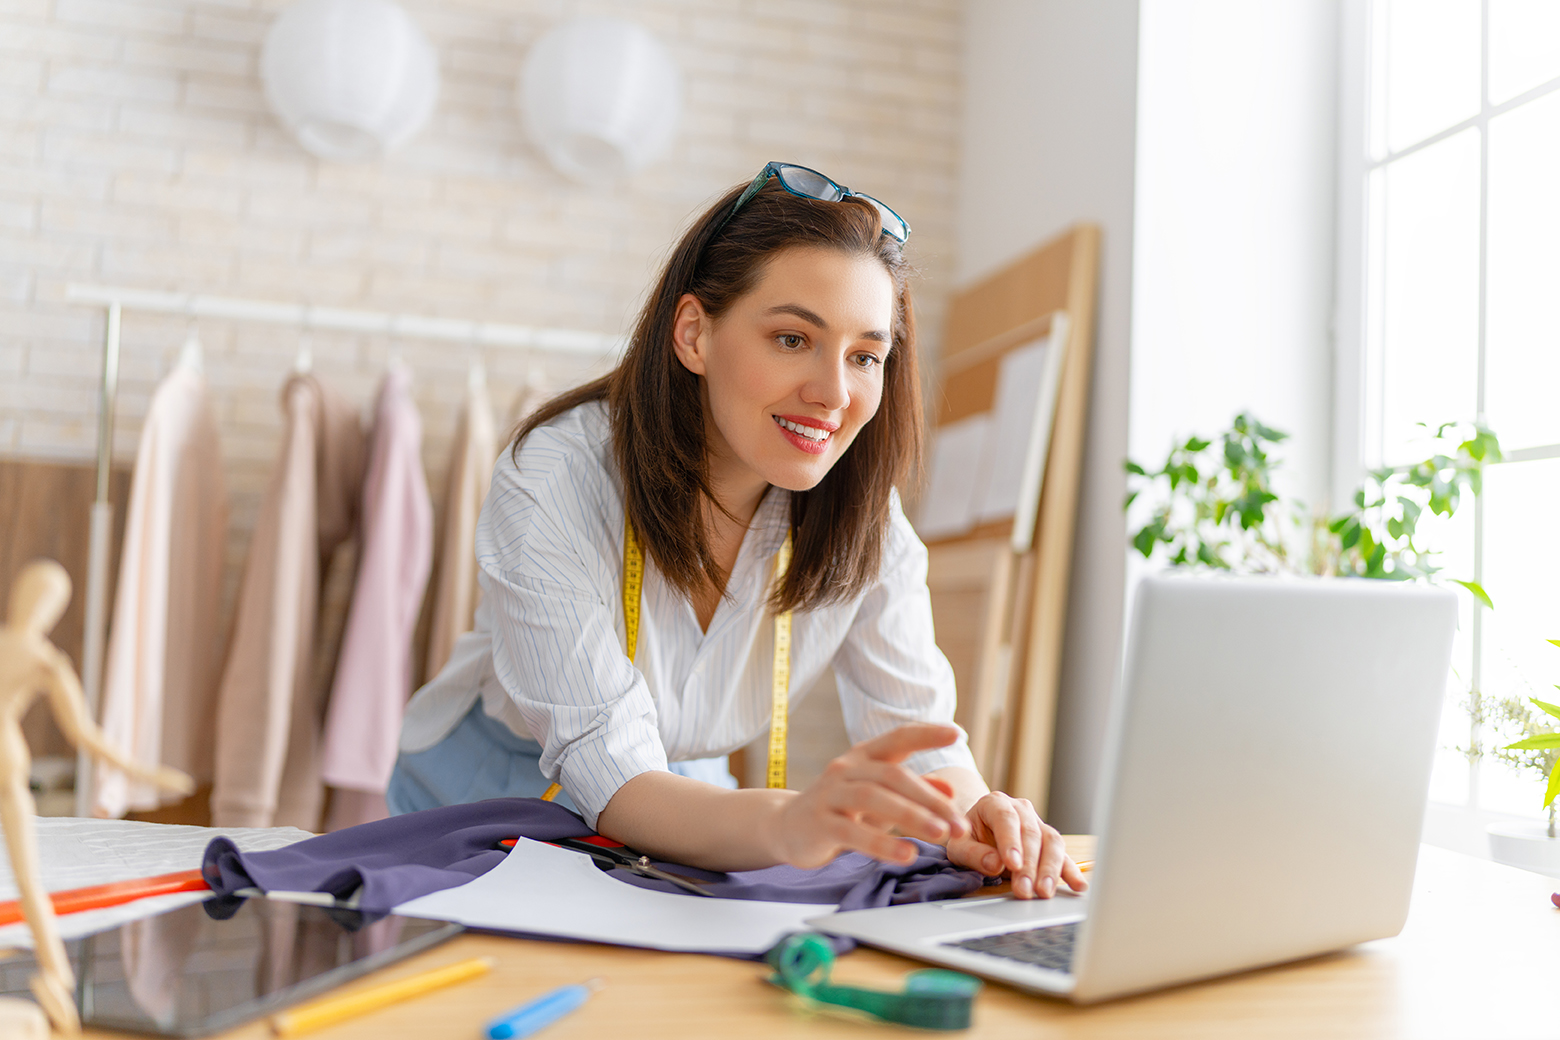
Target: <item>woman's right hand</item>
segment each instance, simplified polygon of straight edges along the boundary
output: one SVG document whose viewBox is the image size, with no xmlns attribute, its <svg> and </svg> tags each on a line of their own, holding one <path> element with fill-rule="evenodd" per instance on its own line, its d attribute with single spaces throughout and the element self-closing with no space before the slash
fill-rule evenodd
<svg viewBox="0 0 1560 1040">
<path fill-rule="evenodd" d="M 828 764 L 820 778 L 787 802 L 777 816 L 772 841 L 781 861 L 809 870 L 826 864 L 845 851 L 857 851 L 884 862 L 907 864 L 918 854 L 914 844 L 891 835 L 890 831 L 941 845 L 968 832 L 969 824 L 949 797 L 925 779 L 900 764 L 916 751 L 947 746 L 959 738 L 955 726 L 913 722 L 857 745 Z"/>
</svg>

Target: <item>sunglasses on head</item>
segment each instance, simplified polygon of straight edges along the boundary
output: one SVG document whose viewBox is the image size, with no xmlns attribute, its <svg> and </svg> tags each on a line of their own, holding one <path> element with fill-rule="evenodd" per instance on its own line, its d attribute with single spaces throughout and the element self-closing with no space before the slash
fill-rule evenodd
<svg viewBox="0 0 1560 1040">
<path fill-rule="evenodd" d="M 859 198 L 871 204 L 878 212 L 882 221 L 882 232 L 902 243 L 907 240 L 910 228 L 906 221 L 888 206 L 873 197 L 839 185 L 825 175 L 806 167 L 781 162 L 769 162 L 741 194 L 718 228 L 717 232 L 752 198 L 773 178 L 777 178 L 784 189 L 797 196 L 824 202 L 840 201 L 852 197 Z"/>
</svg>

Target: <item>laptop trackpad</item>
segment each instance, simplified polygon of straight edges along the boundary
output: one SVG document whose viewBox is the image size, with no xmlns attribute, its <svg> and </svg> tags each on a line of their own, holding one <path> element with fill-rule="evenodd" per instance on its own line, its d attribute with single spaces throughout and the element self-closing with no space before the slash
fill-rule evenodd
<svg viewBox="0 0 1560 1040">
<path fill-rule="evenodd" d="M 1075 919 L 1086 912 L 1087 902 L 1084 898 L 1063 892 L 1050 899 L 1033 899 L 1023 900 L 1008 898 L 950 900 L 939 904 L 947 910 L 977 915 L 999 922 L 1028 923 L 1043 924 L 1049 921 Z"/>
</svg>

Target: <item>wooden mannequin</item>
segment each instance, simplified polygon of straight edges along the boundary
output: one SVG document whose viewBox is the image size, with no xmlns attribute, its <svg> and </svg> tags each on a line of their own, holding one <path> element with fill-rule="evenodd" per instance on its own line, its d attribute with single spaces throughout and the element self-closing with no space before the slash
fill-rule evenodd
<svg viewBox="0 0 1560 1040">
<path fill-rule="evenodd" d="M 30 982 L 34 994 L 59 1033 L 75 1035 L 80 1027 L 73 996 L 75 979 L 64 950 L 50 900 L 41 882 L 34 819 L 37 810 L 29 787 L 30 753 L 21 731 L 21 720 L 39 694 L 46 693 L 53 714 L 66 738 L 86 752 L 135 776 L 165 789 L 187 794 L 195 789 L 191 778 L 175 769 L 139 766 L 108 745 L 88 714 L 79 683 L 68 658 L 46 638 L 70 601 L 71 582 L 63 567 L 48 559 L 27 564 L 12 585 L 7 620 L 0 628 L 0 819 L 16 880 L 23 914 L 32 932 L 39 972 Z M 8 1012 L 0 1008 L 0 1023 Z"/>
</svg>

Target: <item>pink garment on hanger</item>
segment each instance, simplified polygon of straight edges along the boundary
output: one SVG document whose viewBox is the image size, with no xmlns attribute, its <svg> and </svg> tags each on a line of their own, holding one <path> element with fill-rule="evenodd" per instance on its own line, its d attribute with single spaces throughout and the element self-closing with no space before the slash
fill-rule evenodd
<svg viewBox="0 0 1560 1040">
<path fill-rule="evenodd" d="M 180 363 L 160 384 L 152 397 L 139 442 L 125 524 L 120 568 L 102 688 L 101 721 L 106 740 L 136 762 L 165 764 L 186 771 L 199 782 L 211 781 L 216 698 L 221 672 L 221 634 L 218 629 L 228 512 L 228 496 L 217 428 L 202 375 L 192 367 Z M 93 771 L 92 811 L 97 817 L 117 818 L 132 810 L 145 811 L 183 800 L 107 765 Z"/>
<path fill-rule="evenodd" d="M 314 675 L 321 576 L 330 557 L 354 529 L 362 482 L 364 439 L 355 407 L 311 375 L 293 375 L 282 393 L 286 427 L 278 462 L 265 495 L 251 541 L 218 702 L 213 824 L 222 827 L 294 826 L 318 831 L 323 792 L 319 774 L 320 702 Z"/>
<path fill-rule="evenodd" d="M 321 775 L 336 790 L 329 830 L 384 817 L 383 797 L 396 758 L 403 711 L 412 688 L 412 639 L 428 578 L 432 554 L 432 509 L 421 459 L 421 421 L 410 394 L 411 374 L 399 365 L 387 373 L 378 396 L 368 466 L 363 487 L 361 533 L 356 580 L 333 683 L 325 727 Z M 344 792 L 359 792 L 376 797 L 358 798 Z"/>
<path fill-rule="evenodd" d="M 435 677 L 449 659 L 457 638 L 473 629 L 475 611 L 480 597 L 475 550 L 475 531 L 478 517 L 489 488 L 494 461 L 498 453 L 492 409 L 484 385 L 468 386 L 466 401 L 459 419 L 452 447 L 444 503 L 444 526 L 433 589 L 433 610 L 427 646 L 424 682 Z"/>
</svg>

